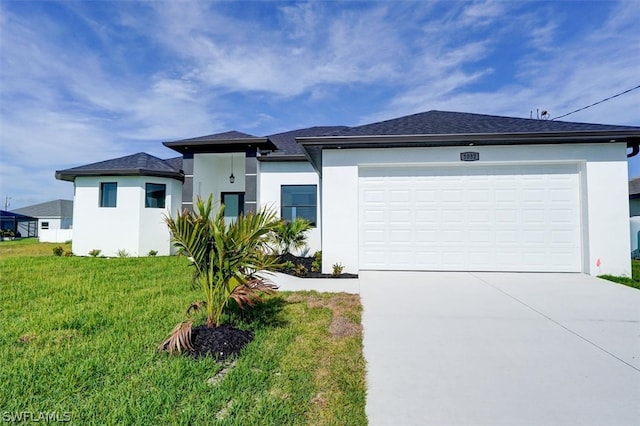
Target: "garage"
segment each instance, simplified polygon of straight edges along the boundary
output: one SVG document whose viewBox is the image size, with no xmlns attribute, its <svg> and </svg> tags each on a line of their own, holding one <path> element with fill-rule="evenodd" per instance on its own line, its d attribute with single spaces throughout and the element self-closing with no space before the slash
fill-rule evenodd
<svg viewBox="0 0 640 426">
<path fill-rule="evenodd" d="M 496 271 L 549 272 L 581 272 L 583 260 L 580 182 L 578 164 L 574 163 L 542 164 L 427 166 L 404 166 L 360 167 L 358 171 L 359 261 L 360 269 L 370 270 Z"/>
</svg>

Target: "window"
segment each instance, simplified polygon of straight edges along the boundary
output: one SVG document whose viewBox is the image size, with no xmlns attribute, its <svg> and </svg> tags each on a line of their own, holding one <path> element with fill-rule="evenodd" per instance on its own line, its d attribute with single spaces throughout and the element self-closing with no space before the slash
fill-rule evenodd
<svg viewBox="0 0 640 426">
<path fill-rule="evenodd" d="M 42 222 L 41 223 L 41 229 L 45 230 L 49 229 L 49 223 L 48 221 L 44 221 Z"/>
<path fill-rule="evenodd" d="M 100 207 L 116 207 L 117 199 L 117 182 L 102 182 L 100 185 Z"/>
<path fill-rule="evenodd" d="M 317 197 L 317 185 L 283 185 L 281 188 L 281 218 L 287 221 L 290 221 L 298 217 L 306 218 L 314 226 L 316 225 Z"/>
<path fill-rule="evenodd" d="M 146 183 L 145 204 L 145 208 L 165 208 L 166 188 L 165 184 Z"/>
</svg>

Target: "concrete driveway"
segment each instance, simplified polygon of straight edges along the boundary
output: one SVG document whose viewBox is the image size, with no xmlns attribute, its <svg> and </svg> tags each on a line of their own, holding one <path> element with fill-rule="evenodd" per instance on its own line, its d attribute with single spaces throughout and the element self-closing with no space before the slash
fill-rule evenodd
<svg viewBox="0 0 640 426">
<path fill-rule="evenodd" d="M 640 291 L 581 274 L 468 273 L 409 272 L 360 272 L 359 282 L 363 308 L 364 352 L 367 363 L 367 414 L 371 425 L 636 425 L 640 423 Z"/>
</svg>

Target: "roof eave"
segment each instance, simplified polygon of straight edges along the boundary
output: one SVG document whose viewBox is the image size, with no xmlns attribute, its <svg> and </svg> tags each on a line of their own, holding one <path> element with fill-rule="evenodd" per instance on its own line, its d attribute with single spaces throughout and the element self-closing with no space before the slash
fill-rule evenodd
<svg viewBox="0 0 640 426">
<path fill-rule="evenodd" d="M 115 169 L 113 170 L 68 170 L 56 171 L 55 178 L 59 180 L 74 182 L 77 177 L 108 176 L 139 176 L 162 177 L 169 178 L 183 182 L 184 180 L 184 174 L 178 172 L 150 170 L 146 169 Z"/>
<path fill-rule="evenodd" d="M 297 154 L 293 155 L 266 155 L 258 156 L 257 159 L 262 162 L 307 162 L 308 158 L 303 154 Z"/>
<path fill-rule="evenodd" d="M 207 139 L 203 140 L 163 142 L 163 145 L 182 154 L 187 153 L 220 153 L 246 151 L 250 148 L 258 148 L 268 150 L 274 150 L 278 148 L 267 138 L 238 138 L 236 139 Z"/>
<path fill-rule="evenodd" d="M 385 148 L 467 146 L 553 144 L 590 143 L 626 143 L 628 147 L 639 143 L 640 130 L 625 129 L 621 130 L 583 131 L 558 132 L 487 133 L 451 134 L 374 135 L 344 136 L 298 137 L 295 141 L 301 145 L 305 154 L 315 169 L 321 174 L 322 164 L 322 149 L 331 149 Z"/>
</svg>

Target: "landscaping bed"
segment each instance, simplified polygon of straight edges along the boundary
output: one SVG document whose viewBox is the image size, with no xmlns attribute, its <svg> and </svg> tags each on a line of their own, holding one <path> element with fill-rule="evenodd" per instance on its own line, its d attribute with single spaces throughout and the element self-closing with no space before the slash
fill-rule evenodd
<svg viewBox="0 0 640 426">
<path fill-rule="evenodd" d="M 285 265 L 289 264 L 289 267 L 280 268 L 279 272 L 303 278 L 358 278 L 358 274 L 344 273 L 322 273 L 313 269 L 319 269 L 318 265 L 314 266 L 314 262 L 318 262 L 316 257 L 301 257 L 288 253 L 286 253 L 278 256 L 278 264 Z"/>
</svg>

